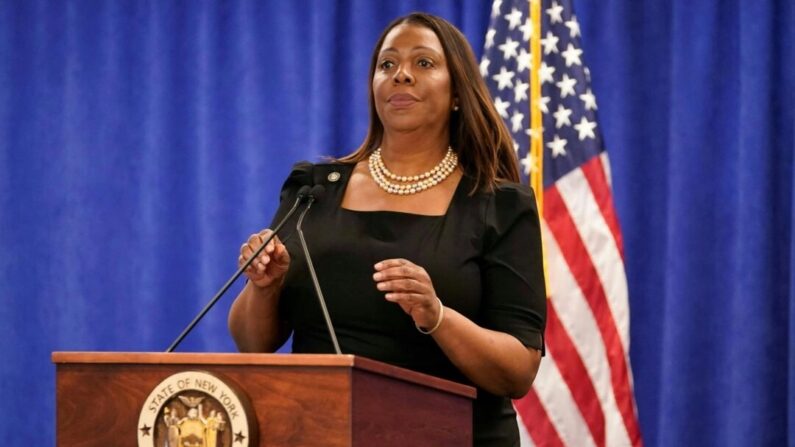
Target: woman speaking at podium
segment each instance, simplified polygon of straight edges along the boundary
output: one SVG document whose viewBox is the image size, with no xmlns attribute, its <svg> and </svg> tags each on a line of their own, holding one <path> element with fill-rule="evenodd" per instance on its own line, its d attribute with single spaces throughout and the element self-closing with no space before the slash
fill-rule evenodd
<svg viewBox="0 0 795 447">
<path fill-rule="evenodd" d="M 323 184 L 326 191 L 322 200 L 312 207 L 302 226 L 343 354 L 354 354 L 455 381 L 474 384 L 479 392 L 473 408 L 475 445 L 518 446 L 518 428 L 510 400 L 528 393 L 542 358 L 546 303 L 539 221 L 533 190 L 521 184 L 511 137 L 493 105 L 467 40 L 450 22 L 425 14 L 413 14 L 395 20 L 384 30 L 375 47 L 370 69 L 370 123 L 367 138 L 354 153 L 329 164 L 298 163 L 285 182 L 274 223 L 287 213 L 303 185 Z M 292 333 L 294 353 L 330 353 L 334 351 L 298 239 L 291 234 L 294 223 L 274 239 L 246 271 L 249 281 L 230 309 L 229 328 L 241 352 L 275 352 Z M 271 232 L 267 229 L 250 237 L 242 247 L 238 265 L 243 265 Z"/>
</svg>

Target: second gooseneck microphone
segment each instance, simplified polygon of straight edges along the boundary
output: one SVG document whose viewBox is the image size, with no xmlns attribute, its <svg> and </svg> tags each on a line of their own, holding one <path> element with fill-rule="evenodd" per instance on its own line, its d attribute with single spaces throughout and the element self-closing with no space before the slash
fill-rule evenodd
<svg viewBox="0 0 795 447">
<path fill-rule="evenodd" d="M 334 328 L 330 318 L 326 304 L 310 255 L 302 229 L 302 223 L 305 216 L 308 212 L 314 202 L 320 201 L 325 193 L 325 188 L 321 185 L 315 185 L 310 191 L 307 196 L 307 206 L 300 215 L 296 227 L 298 233 L 302 249 L 308 265 L 309 271 L 325 320 L 336 354 L 342 354 L 339 346 Z"/>
</svg>

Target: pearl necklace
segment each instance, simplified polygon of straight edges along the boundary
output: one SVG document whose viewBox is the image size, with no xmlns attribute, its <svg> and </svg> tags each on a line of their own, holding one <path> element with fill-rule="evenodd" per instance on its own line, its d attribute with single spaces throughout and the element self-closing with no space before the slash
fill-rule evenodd
<svg viewBox="0 0 795 447">
<path fill-rule="evenodd" d="M 388 193 L 392 194 L 403 195 L 415 194 L 435 186 L 443 181 L 455 170 L 458 165 L 458 159 L 452 148 L 448 146 L 446 155 L 437 165 L 427 172 L 415 175 L 405 176 L 400 176 L 393 173 L 387 169 L 383 162 L 381 155 L 381 148 L 376 149 L 369 157 L 368 162 L 369 169 L 372 177 L 378 186 Z M 395 183 L 389 180 L 392 180 L 400 183 Z"/>
</svg>

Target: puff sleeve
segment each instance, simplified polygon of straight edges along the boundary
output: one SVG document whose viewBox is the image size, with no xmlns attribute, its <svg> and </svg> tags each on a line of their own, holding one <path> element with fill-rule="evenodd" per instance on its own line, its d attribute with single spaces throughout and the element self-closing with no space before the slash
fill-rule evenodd
<svg viewBox="0 0 795 447">
<path fill-rule="evenodd" d="M 482 273 L 483 295 L 481 314 L 485 327 L 513 335 L 524 345 L 543 351 L 546 313 L 546 296 L 539 217 L 533 190 L 524 185 L 504 184 L 496 188 L 486 207 Z"/>
<path fill-rule="evenodd" d="M 295 164 L 283 185 L 280 194 L 280 201 L 279 206 L 271 222 L 271 228 L 277 224 L 287 213 L 290 209 L 295 201 L 299 190 L 302 186 L 314 184 L 313 177 L 314 165 L 307 161 L 302 161 Z"/>
</svg>

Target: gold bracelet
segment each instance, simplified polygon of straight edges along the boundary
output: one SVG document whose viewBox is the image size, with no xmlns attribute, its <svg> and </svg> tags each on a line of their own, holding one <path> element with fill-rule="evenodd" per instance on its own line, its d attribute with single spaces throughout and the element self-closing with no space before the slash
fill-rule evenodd
<svg viewBox="0 0 795 447">
<path fill-rule="evenodd" d="M 439 302 L 440 308 L 439 316 L 437 321 L 435 325 L 432 329 L 426 331 L 419 326 L 415 322 L 415 326 L 420 333 L 427 335 L 429 335 L 436 331 L 440 326 L 443 320 L 444 314 L 444 306 L 439 298 L 437 296 L 437 301 Z"/>
</svg>

